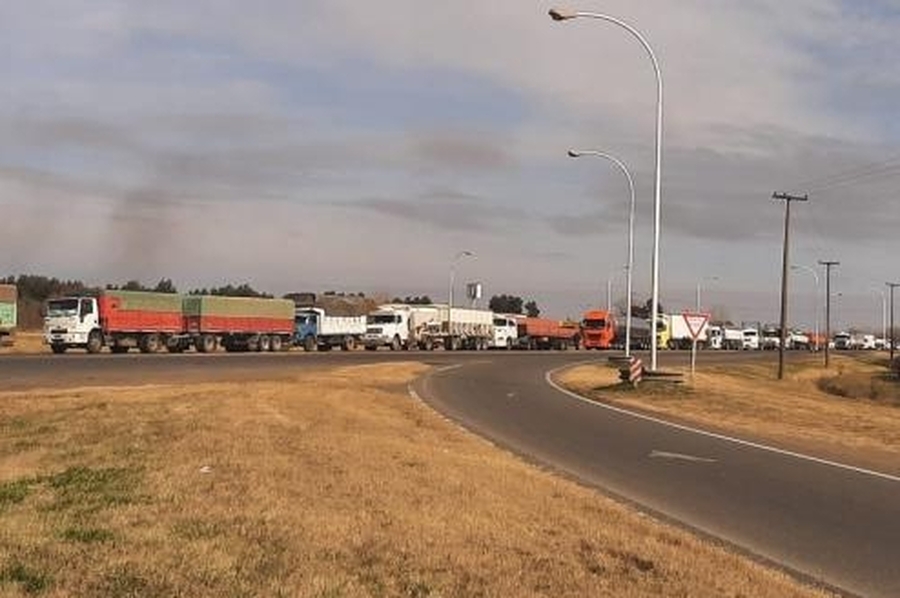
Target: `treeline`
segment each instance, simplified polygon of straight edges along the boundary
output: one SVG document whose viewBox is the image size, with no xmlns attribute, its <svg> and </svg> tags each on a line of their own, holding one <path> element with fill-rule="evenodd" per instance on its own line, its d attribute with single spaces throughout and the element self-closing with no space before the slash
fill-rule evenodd
<svg viewBox="0 0 900 598">
<path fill-rule="evenodd" d="M 493 296 L 489 302 L 489 307 L 494 313 L 517 314 L 522 314 L 534 318 L 539 317 L 541 312 L 535 300 L 524 301 L 522 297 L 511 295 L 503 294 Z"/>
</svg>

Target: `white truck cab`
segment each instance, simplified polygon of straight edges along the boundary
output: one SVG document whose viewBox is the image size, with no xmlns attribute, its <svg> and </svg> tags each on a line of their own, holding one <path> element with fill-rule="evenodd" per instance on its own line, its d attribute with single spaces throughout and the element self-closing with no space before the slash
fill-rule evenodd
<svg viewBox="0 0 900 598">
<path fill-rule="evenodd" d="M 501 349 L 511 349 L 516 346 L 518 337 L 518 323 L 514 317 L 505 315 L 494 314 L 493 321 L 493 335 L 491 345 L 492 348 Z"/>
<path fill-rule="evenodd" d="M 44 341 L 56 353 L 63 353 L 68 347 L 91 348 L 88 343 L 98 343 L 97 350 L 102 346 L 102 336 L 99 332 L 100 326 L 98 303 L 95 297 L 68 297 L 66 298 L 52 299 L 47 301 L 43 333 Z"/>
<path fill-rule="evenodd" d="M 386 346 L 396 351 L 409 346 L 410 338 L 410 327 L 409 322 L 410 310 L 401 307 L 383 306 L 366 316 L 366 330 L 363 336 L 363 344 L 367 350 L 375 350 L 381 347 Z"/>
<path fill-rule="evenodd" d="M 759 334 L 757 330 L 753 328 L 747 328 L 742 331 L 743 337 L 743 344 L 742 346 L 743 350 L 756 350 L 760 349 L 760 343 Z"/>
</svg>

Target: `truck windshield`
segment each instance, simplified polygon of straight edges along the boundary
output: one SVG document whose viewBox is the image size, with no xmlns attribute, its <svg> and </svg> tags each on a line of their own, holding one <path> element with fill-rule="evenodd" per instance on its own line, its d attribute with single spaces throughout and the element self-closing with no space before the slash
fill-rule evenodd
<svg viewBox="0 0 900 598">
<path fill-rule="evenodd" d="M 378 314 L 367 316 L 367 324 L 391 324 L 396 322 L 396 315 L 387 315 Z"/>
<path fill-rule="evenodd" d="M 503 327 L 510 326 L 509 322 L 507 320 L 500 318 L 495 318 L 493 324 L 494 326 L 499 327 Z"/>
<path fill-rule="evenodd" d="M 78 299 L 63 299 L 48 301 L 47 308 L 47 315 L 51 317 L 56 317 L 77 315 L 79 303 Z"/>
<path fill-rule="evenodd" d="M 605 329 L 606 325 L 606 321 L 603 319 L 585 319 L 583 323 L 584 328 L 594 330 L 601 330 Z"/>
</svg>

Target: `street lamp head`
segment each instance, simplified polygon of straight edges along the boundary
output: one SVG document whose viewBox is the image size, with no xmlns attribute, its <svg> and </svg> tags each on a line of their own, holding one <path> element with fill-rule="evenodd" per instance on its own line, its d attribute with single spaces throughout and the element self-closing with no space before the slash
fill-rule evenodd
<svg viewBox="0 0 900 598">
<path fill-rule="evenodd" d="M 551 18 L 555 21 L 563 21 L 576 18 L 578 16 L 576 11 L 568 9 L 551 8 L 548 13 Z"/>
<path fill-rule="evenodd" d="M 582 157 L 583 153 L 579 151 L 571 149 L 567 151 L 567 155 L 571 158 L 577 158 Z"/>
</svg>

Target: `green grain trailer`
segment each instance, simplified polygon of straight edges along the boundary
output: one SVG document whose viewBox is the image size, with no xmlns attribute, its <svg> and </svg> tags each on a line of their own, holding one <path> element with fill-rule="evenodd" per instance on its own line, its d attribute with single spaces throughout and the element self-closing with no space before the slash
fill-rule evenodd
<svg viewBox="0 0 900 598">
<path fill-rule="evenodd" d="M 17 287 L 14 285 L 0 285 L 0 346 L 10 346 L 14 343 L 14 338 L 17 325 Z"/>
</svg>

